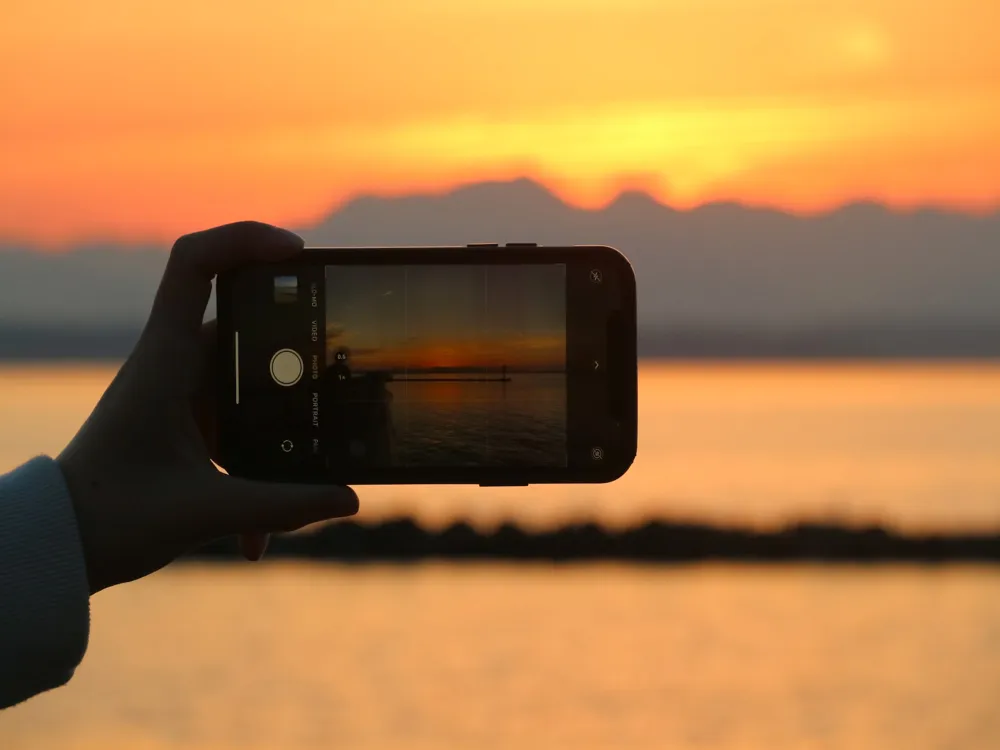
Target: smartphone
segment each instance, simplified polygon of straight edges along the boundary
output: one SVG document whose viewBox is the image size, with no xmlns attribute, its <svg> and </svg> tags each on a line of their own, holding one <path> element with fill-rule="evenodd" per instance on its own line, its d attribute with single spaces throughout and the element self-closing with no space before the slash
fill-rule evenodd
<svg viewBox="0 0 1000 750">
<path fill-rule="evenodd" d="M 230 474 L 271 481 L 353 484 L 478 484 L 483 486 L 607 482 L 620 477 L 635 459 L 637 428 L 636 297 L 634 271 L 620 251 L 604 246 L 473 245 L 464 247 L 371 248 L 311 248 L 284 262 L 244 267 L 217 279 L 219 462 Z"/>
</svg>

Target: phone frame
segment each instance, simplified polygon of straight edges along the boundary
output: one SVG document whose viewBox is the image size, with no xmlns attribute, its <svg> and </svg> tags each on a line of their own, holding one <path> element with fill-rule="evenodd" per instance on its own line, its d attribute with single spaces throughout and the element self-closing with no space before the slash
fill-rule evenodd
<svg viewBox="0 0 1000 750">
<path fill-rule="evenodd" d="M 586 466 L 533 467 L 411 467 L 355 468 L 341 475 L 328 468 L 298 467 L 293 470 L 266 469 L 239 455 L 233 433 L 240 428 L 236 415 L 236 354 L 233 347 L 235 298 L 234 281 L 242 269 L 218 275 L 216 284 L 218 317 L 217 390 L 218 463 L 231 474 L 259 480 L 302 483 L 369 484 L 464 484 L 486 486 L 522 486 L 530 484 L 606 483 L 621 477 L 633 463 L 636 452 L 637 422 L 636 292 L 634 272 L 628 260 L 617 249 L 604 245 L 572 245 L 542 246 L 526 243 L 502 246 L 492 243 L 461 246 L 367 247 L 314 247 L 272 265 L 278 274 L 308 265 L 518 265 L 582 263 L 614 272 L 621 302 L 614 321 L 606 321 L 608 396 L 616 400 L 615 448 L 607 458 Z M 574 374 L 567 356 L 567 438 L 570 442 L 570 382 Z M 567 341 L 572 310 L 567 298 Z"/>
</svg>

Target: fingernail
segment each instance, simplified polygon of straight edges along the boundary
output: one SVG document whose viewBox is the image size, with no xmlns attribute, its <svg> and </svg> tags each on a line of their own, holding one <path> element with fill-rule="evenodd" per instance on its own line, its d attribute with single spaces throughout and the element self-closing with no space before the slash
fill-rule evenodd
<svg viewBox="0 0 1000 750">
<path fill-rule="evenodd" d="M 359 501 L 357 495 L 349 488 L 345 487 L 334 493 L 326 492 L 322 501 L 326 508 L 322 512 L 329 515 L 326 517 L 342 518 L 352 516 L 357 514 L 359 510 Z"/>
<path fill-rule="evenodd" d="M 278 234 L 282 243 L 298 248 L 304 247 L 304 239 L 292 231 L 279 227 L 273 227 L 274 231 Z"/>
<path fill-rule="evenodd" d="M 355 515 L 359 510 L 359 500 L 357 494 L 350 488 L 345 488 L 350 492 L 350 496 L 353 500 L 353 505 L 349 507 L 349 515 Z"/>
</svg>

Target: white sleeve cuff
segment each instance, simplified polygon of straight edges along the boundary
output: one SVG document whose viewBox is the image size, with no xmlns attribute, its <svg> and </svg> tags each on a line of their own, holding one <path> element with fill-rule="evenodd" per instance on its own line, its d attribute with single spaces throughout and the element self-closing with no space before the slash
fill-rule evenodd
<svg viewBox="0 0 1000 750">
<path fill-rule="evenodd" d="M 37 457 L 0 479 L 0 707 L 6 707 L 67 682 L 85 654 L 89 632 L 89 588 L 84 557 L 73 505 L 60 468 L 50 457 Z"/>
</svg>

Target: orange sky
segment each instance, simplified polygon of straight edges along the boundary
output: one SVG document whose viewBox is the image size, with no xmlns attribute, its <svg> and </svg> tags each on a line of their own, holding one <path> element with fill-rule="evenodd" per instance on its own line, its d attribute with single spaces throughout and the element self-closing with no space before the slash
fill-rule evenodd
<svg viewBox="0 0 1000 750">
<path fill-rule="evenodd" d="M 57 245 L 89 237 L 166 239 L 193 228 L 244 217 L 298 224 L 319 216 L 353 193 L 440 190 L 460 182 L 525 175 L 539 178 L 575 204 L 599 206 L 623 186 L 643 186 L 678 207 L 724 198 L 810 211 L 864 197 L 902 206 L 932 203 L 977 210 L 1000 206 L 1000 7 L 995 0 L 611 0 L 310 0 L 304 2 L 172 0 L 15 0 L 4 7 L 0 35 L 0 237 Z"/>
<path fill-rule="evenodd" d="M 353 341 L 348 337 L 335 337 L 327 339 L 327 351 L 331 352 L 342 345 L 352 349 L 351 361 L 353 367 L 361 371 L 372 370 L 418 370 L 436 368 L 498 369 L 504 365 L 512 370 L 560 369 L 565 367 L 565 336 L 537 336 L 504 338 L 490 337 L 486 348 L 483 343 L 464 339 L 443 337 L 431 343 L 381 349 L 352 348 Z"/>
</svg>

